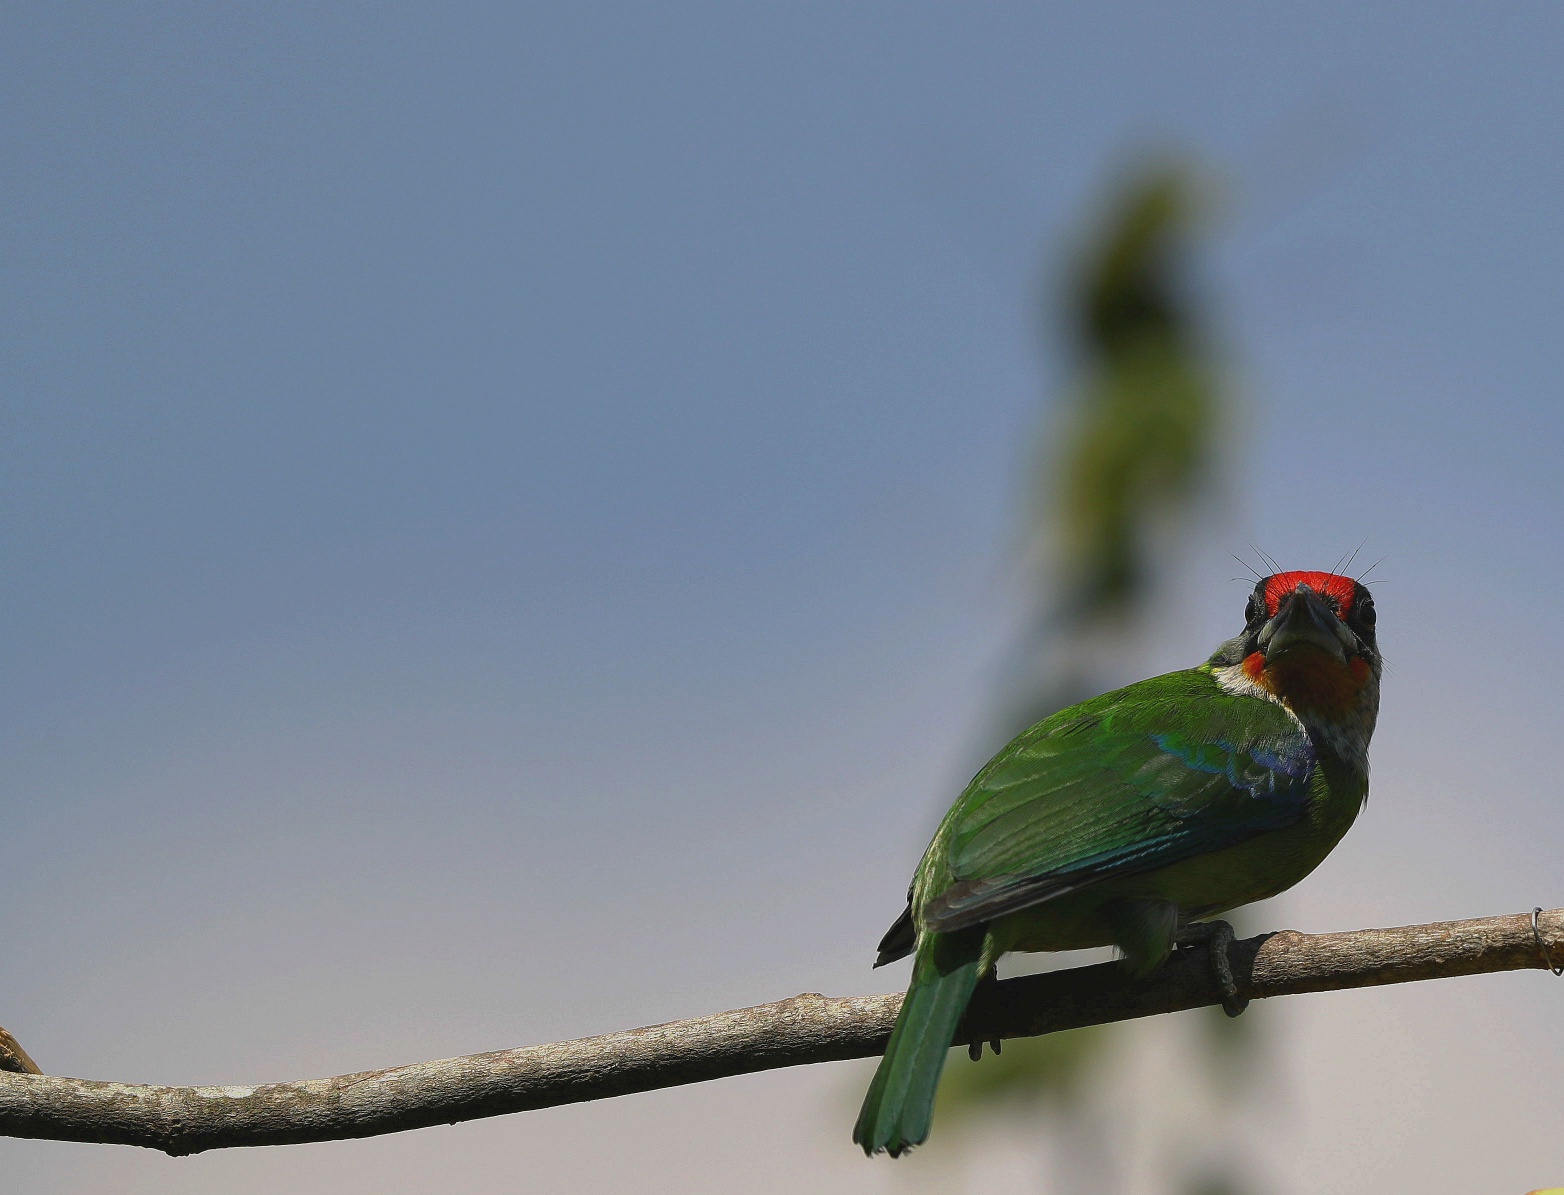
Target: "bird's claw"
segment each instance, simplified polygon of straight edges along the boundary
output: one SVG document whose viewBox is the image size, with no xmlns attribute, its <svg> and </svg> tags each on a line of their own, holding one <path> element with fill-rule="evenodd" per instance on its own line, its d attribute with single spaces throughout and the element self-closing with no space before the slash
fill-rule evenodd
<svg viewBox="0 0 1564 1195">
<path fill-rule="evenodd" d="M 981 1060 L 984 1046 L 984 1042 L 980 1040 L 969 1043 L 968 1049 L 969 1059 L 975 1062 Z M 998 1057 L 1001 1053 L 1001 1040 L 996 1038 L 987 1043 L 993 1054 Z"/>
<path fill-rule="evenodd" d="M 1188 924 L 1179 931 L 1177 942 L 1180 947 L 1202 945 L 1206 946 L 1222 997 L 1221 1004 L 1227 1016 L 1238 1017 L 1249 1004 L 1249 999 L 1240 995 L 1232 970 L 1229 949 L 1236 937 L 1231 924 L 1224 920 Z"/>
</svg>

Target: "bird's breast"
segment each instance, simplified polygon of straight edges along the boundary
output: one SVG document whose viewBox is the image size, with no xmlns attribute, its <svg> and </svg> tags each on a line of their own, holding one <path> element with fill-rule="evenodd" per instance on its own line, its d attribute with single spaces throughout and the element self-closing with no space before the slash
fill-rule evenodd
<svg viewBox="0 0 1564 1195">
<path fill-rule="evenodd" d="M 1250 680 L 1299 714 L 1328 719 L 1342 718 L 1353 711 L 1365 686 L 1371 678 L 1371 668 L 1367 661 L 1355 656 L 1343 661 L 1311 646 L 1300 646 L 1268 662 L 1263 652 L 1254 652 L 1243 661 L 1243 671 Z"/>
</svg>

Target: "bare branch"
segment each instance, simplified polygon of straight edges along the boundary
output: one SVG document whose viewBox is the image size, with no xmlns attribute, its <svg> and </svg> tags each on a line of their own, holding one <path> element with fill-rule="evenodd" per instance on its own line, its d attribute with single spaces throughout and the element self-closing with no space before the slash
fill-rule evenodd
<svg viewBox="0 0 1564 1195">
<path fill-rule="evenodd" d="M 777 1003 L 586 1039 L 429 1062 L 326 1079 L 248 1087 L 173 1087 L 139 1086 L 28 1074 L 0 1073 L 0 1135 L 145 1146 L 180 1155 L 218 1148 L 357 1138 L 656 1089 L 788 1066 L 870 1056 L 882 1051 L 902 998 L 900 994 L 832 998 L 806 993 Z M 1253 999 L 1545 966 L 1529 914 L 1325 935 L 1285 931 L 1236 942 L 1229 955 L 1241 993 Z M 1220 1002 L 1204 948 L 1177 951 L 1151 978 L 1136 984 L 1114 963 L 1008 980 L 981 988 L 957 1041 L 1020 1037 L 1189 1009 Z M 1555 957 L 1564 957 L 1564 909 L 1554 909 L 1541 917 L 1542 934 Z M 27 1058 L 15 1041 L 0 1030 L 0 1049 Z"/>
</svg>

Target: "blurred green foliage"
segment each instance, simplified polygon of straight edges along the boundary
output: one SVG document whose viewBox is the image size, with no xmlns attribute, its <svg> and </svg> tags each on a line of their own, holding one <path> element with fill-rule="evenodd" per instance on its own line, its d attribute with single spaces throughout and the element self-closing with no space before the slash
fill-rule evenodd
<svg viewBox="0 0 1564 1195">
<path fill-rule="evenodd" d="M 1043 597 L 1070 625 L 1137 616 L 1150 587 L 1149 541 L 1179 515 L 1212 474 L 1221 404 L 1214 365 L 1188 276 L 1196 213 L 1191 171 L 1171 163 L 1141 173 L 1110 200 L 1104 229 L 1082 257 L 1066 299 L 1081 376 L 1039 474 L 1045 480 L 1033 518 L 1034 536 L 1056 544 L 1050 558 L 1060 591 Z"/>
<path fill-rule="evenodd" d="M 982 1116 L 995 1107 L 1041 1111 L 1063 1109 L 1078 1102 L 1092 1067 L 1099 1064 L 1112 1039 L 1111 1027 L 1096 1026 L 1005 1042 L 999 1056 L 986 1052 L 981 1065 L 960 1065 L 955 1054 L 941 1081 L 935 1120 L 942 1128 L 973 1115 Z"/>
</svg>

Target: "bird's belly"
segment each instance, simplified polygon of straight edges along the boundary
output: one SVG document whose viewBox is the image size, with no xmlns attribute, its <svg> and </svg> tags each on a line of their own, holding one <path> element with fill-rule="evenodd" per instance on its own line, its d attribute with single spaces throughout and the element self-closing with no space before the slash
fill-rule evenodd
<svg viewBox="0 0 1564 1195">
<path fill-rule="evenodd" d="M 1188 859 L 1148 873 L 1113 879 L 998 920 L 992 926 L 997 953 L 1067 950 L 1116 945 L 1113 907 L 1125 901 L 1160 900 L 1174 903 L 1185 920 L 1209 917 L 1279 894 L 1303 879 L 1322 861 L 1347 827 L 1308 822 L 1268 834 L 1224 850 Z"/>
</svg>

